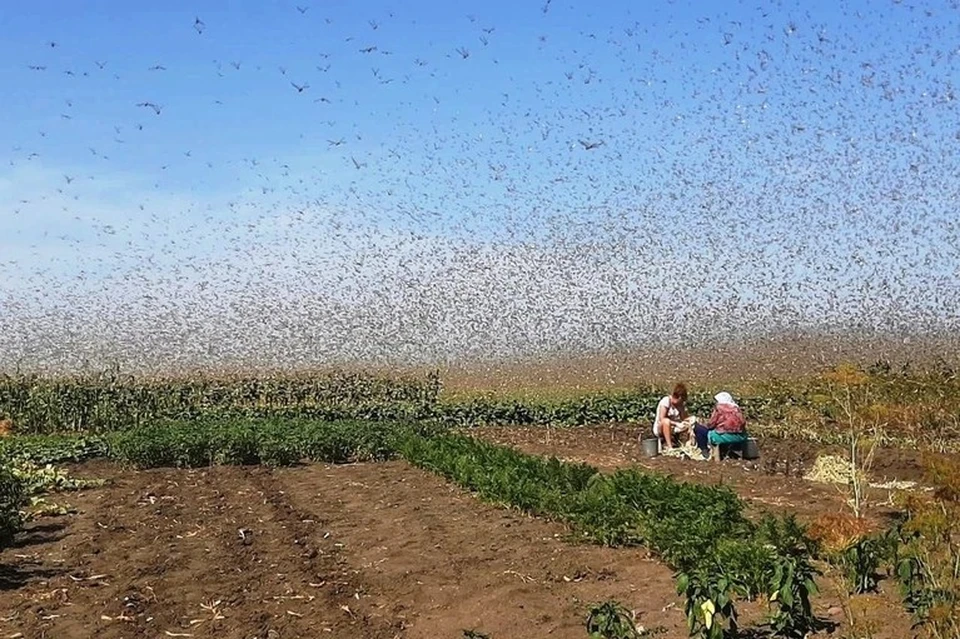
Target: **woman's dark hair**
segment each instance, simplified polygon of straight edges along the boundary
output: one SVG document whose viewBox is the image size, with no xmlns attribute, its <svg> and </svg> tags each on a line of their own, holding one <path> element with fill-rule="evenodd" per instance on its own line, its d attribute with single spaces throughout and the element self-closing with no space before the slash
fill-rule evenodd
<svg viewBox="0 0 960 639">
<path fill-rule="evenodd" d="M 680 382 L 675 385 L 671 394 L 674 399 L 684 402 L 687 400 L 687 389 L 684 383 Z"/>
</svg>

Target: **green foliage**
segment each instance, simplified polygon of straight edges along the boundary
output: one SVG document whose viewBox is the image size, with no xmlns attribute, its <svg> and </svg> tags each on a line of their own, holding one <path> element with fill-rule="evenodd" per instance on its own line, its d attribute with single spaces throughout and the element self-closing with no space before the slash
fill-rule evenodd
<svg viewBox="0 0 960 639">
<path fill-rule="evenodd" d="M 6 482 L 8 477 L 15 482 L 16 498 L 10 501 L 0 496 L 0 509 L 5 513 L 0 516 L 7 524 L 0 523 L 0 528 L 8 531 L 5 536 L 10 537 L 26 520 L 45 515 L 65 514 L 70 509 L 64 505 L 49 502 L 45 496 L 50 493 L 79 490 L 104 484 L 102 480 L 70 477 L 64 469 L 55 466 L 53 462 L 72 461 L 102 455 L 106 449 L 104 443 L 98 440 L 65 436 L 19 436 L 0 440 L 0 468 L 3 474 L 0 478 L 0 483 Z M 5 534 L 0 531 L 0 547 Z M 18 511 L 15 515 L 9 510 L 15 507 Z M 6 487 L 0 487 L 0 493 L 4 493 Z"/>
<path fill-rule="evenodd" d="M 28 497 L 33 498 L 49 492 L 74 491 L 102 485 L 104 481 L 96 479 L 81 479 L 69 476 L 64 470 L 51 464 L 38 465 L 31 462 L 22 460 L 11 463 L 7 469 L 20 481 L 24 494 Z"/>
<path fill-rule="evenodd" d="M 222 419 L 191 420 L 164 420 L 100 435 L 22 435 L 0 440 L 0 458 L 24 468 L 45 467 L 68 461 L 76 462 L 92 458 L 105 457 L 138 467 L 195 467 L 216 464 L 265 464 L 276 466 L 295 464 L 303 460 L 337 463 L 386 460 L 396 457 L 399 438 L 409 433 L 427 435 L 444 430 L 431 423 L 369 422 L 346 420 L 329 422 L 306 419 Z"/>
<path fill-rule="evenodd" d="M 667 562 L 676 566 L 684 566 L 697 561 L 703 552 L 707 552 L 715 540 L 736 533 L 736 528 L 745 525 L 746 521 L 742 514 L 742 504 L 734 492 L 728 488 L 719 486 L 705 486 L 677 481 L 669 477 L 633 469 L 623 469 L 609 476 L 614 492 L 632 512 L 643 518 L 643 535 L 646 544 L 656 549 Z"/>
<path fill-rule="evenodd" d="M 406 437 L 401 440 L 400 453 L 407 461 L 438 474 L 476 492 L 485 499 L 538 515 L 567 521 L 585 535 L 615 545 L 636 540 L 636 535 L 630 532 L 636 515 L 624 508 L 610 488 L 609 481 L 588 465 L 564 463 L 554 458 L 545 458 L 525 454 L 510 448 L 476 440 L 462 435 L 444 435 L 437 437 Z"/>
<path fill-rule="evenodd" d="M 677 579 L 677 593 L 686 597 L 685 614 L 691 636 L 697 635 L 706 639 L 722 639 L 727 631 L 733 633 L 737 631 L 737 616 L 733 596 L 736 592 L 738 584 L 731 582 L 728 576 L 723 573 L 722 564 L 700 566 L 687 572 L 680 572 Z"/>
<path fill-rule="evenodd" d="M 88 459 L 106 456 L 106 443 L 103 437 L 94 435 L 19 435 L 14 437 L 0 439 L 0 457 L 13 461 L 26 461 L 36 464 L 54 464 L 66 462 L 78 462 Z"/>
<path fill-rule="evenodd" d="M 664 389 L 648 388 L 552 400 L 481 397 L 455 401 L 440 400 L 440 377 L 434 373 L 421 378 L 390 377 L 356 373 L 342 373 L 236 378 L 205 377 L 144 380 L 110 371 L 103 374 L 49 379 L 35 375 L 0 376 L 0 417 L 10 417 L 20 433 L 103 432 L 137 427 L 163 420 L 226 418 L 300 418 L 324 421 L 354 419 L 363 421 L 433 419 L 446 426 L 461 427 L 484 425 L 587 425 L 601 423 L 634 423 L 651 421 Z M 708 414 L 714 404 L 710 392 L 692 393 L 687 405 L 693 413 Z M 742 400 L 747 413 L 764 405 L 765 400 Z"/>
<path fill-rule="evenodd" d="M 222 419 L 193 421 L 164 421 L 95 436 L 46 435 L 17 436 L 0 441 L 0 547 L 10 542 L 26 516 L 66 513 L 66 506 L 48 502 L 44 497 L 47 493 L 82 489 L 103 484 L 99 481 L 73 478 L 53 464 L 105 456 L 140 468 L 161 467 L 196 467 L 214 464 L 265 464 L 275 466 L 295 464 L 303 459 L 336 463 L 387 459 L 395 456 L 399 437 L 409 434 L 427 434 L 433 428 L 428 425 L 405 425 L 382 422 L 320 422 L 308 420 Z"/>
<path fill-rule="evenodd" d="M 637 626 L 633 613 L 625 608 L 622 604 L 612 600 L 590 605 L 586 619 L 586 629 L 590 639 L 640 639 L 649 634 Z"/>
<path fill-rule="evenodd" d="M 810 552 L 813 544 L 793 518 L 766 517 L 755 525 L 743 515 L 743 504 L 731 489 L 691 484 L 629 468 L 606 476 L 586 464 L 572 464 L 525 454 L 515 450 L 460 435 L 443 435 L 429 438 L 410 436 L 402 438 L 400 452 L 407 461 L 442 475 L 492 501 L 569 523 L 583 538 L 606 545 L 645 544 L 677 570 L 678 590 L 687 596 L 687 616 L 691 631 L 712 639 L 736 628 L 735 599 L 768 596 L 776 609 L 770 624 L 785 637 L 800 636 L 815 625 L 809 598 L 816 590 Z"/>
<path fill-rule="evenodd" d="M 844 570 L 845 576 L 852 592 L 858 594 L 876 591 L 879 583 L 879 572 L 881 564 L 885 559 L 884 539 L 875 536 L 861 538 L 840 553 L 831 561 Z"/>
<path fill-rule="evenodd" d="M 561 399 L 524 399 L 493 397 L 477 397 L 456 401 L 440 401 L 434 406 L 433 416 L 444 425 L 455 427 L 494 426 L 541 426 L 545 425 L 580 426 L 607 423 L 652 423 L 658 402 L 665 393 L 662 389 L 647 389 L 601 393 Z M 693 393 L 688 400 L 688 409 L 694 414 L 707 415 L 713 409 L 714 401 L 710 393 Z"/>
<path fill-rule="evenodd" d="M 50 493 L 55 493 L 80 490 L 103 485 L 104 481 L 99 479 L 82 479 L 69 476 L 63 469 L 50 464 L 38 464 L 23 457 L 6 461 L 5 469 L 20 483 L 23 498 L 20 508 L 20 522 L 47 515 L 65 515 L 71 510 L 66 505 L 49 501 L 46 496 Z"/>
<path fill-rule="evenodd" d="M 344 419 L 393 420 L 428 416 L 439 395 L 440 383 L 436 373 L 420 378 L 389 377 L 355 373 L 340 373 L 262 377 L 215 378 L 200 376 L 189 379 L 143 380 L 110 371 L 100 375 L 54 378 L 26 375 L 0 377 L 0 416 L 11 418 L 19 433 L 104 432 L 148 425 L 159 420 L 179 420 L 205 418 L 305 418 L 328 421 Z"/>
<path fill-rule="evenodd" d="M 952 625 L 954 631 L 959 629 L 955 612 L 960 604 L 960 597 L 956 589 L 956 584 L 943 584 L 938 578 L 939 567 L 930 565 L 921 557 L 912 554 L 902 558 L 897 567 L 897 576 L 900 583 L 904 606 L 916 618 L 917 626 L 926 627 L 931 637 L 947 637 L 947 633 L 937 634 L 938 626 Z M 951 614 L 945 615 L 937 611 L 949 610 Z M 953 571 L 958 570 L 955 564 Z"/>
<path fill-rule="evenodd" d="M 217 464 L 264 464 L 272 466 L 292 465 L 303 460 L 337 463 L 383 460 L 395 456 L 398 436 L 413 427 L 381 422 L 317 422 L 309 420 L 284 421 L 263 419 L 259 420 L 217 420 L 194 422 L 163 422 L 148 426 L 111 433 L 106 437 L 108 455 L 114 459 L 140 468 L 161 467 L 199 467 Z"/>
<path fill-rule="evenodd" d="M 936 488 L 932 496 L 911 495 L 905 498 L 905 511 L 892 526 L 883 532 L 859 538 L 840 551 L 825 558 L 844 569 L 852 591 L 863 592 L 876 589 L 880 566 L 886 566 L 888 574 L 898 583 L 904 607 L 914 618 L 915 636 L 933 639 L 953 639 L 960 636 L 960 493 L 954 489 L 960 482 L 960 463 L 950 456 L 925 461 L 928 481 Z"/>
<path fill-rule="evenodd" d="M 770 583 L 771 601 L 780 607 L 771 620 L 771 628 L 777 636 L 798 639 L 803 639 L 816 628 L 816 619 L 812 611 L 810 596 L 819 592 L 814 580 L 817 573 L 806 556 L 788 553 L 778 555 L 773 564 L 773 573 Z"/>
<path fill-rule="evenodd" d="M 152 424 L 159 420 L 216 419 L 285 419 L 387 421 L 432 420 L 448 427 L 497 426 L 577 426 L 610 423 L 650 424 L 658 401 L 667 392 L 664 388 L 646 387 L 555 398 L 492 395 L 452 398 L 442 398 L 440 376 L 406 377 L 351 373 L 297 374 L 262 377 L 196 377 L 152 380 L 123 376 L 116 370 L 97 375 L 57 378 L 22 375 L 0 377 L 0 418 L 10 417 L 18 433 L 100 433 Z M 812 439 L 824 443 L 845 444 L 845 436 L 835 425 L 843 416 L 833 398 L 838 384 L 853 383 L 870 401 L 859 407 L 857 418 L 876 427 L 878 444 L 953 451 L 960 435 L 960 377 L 946 365 L 931 371 L 900 370 L 882 362 L 872 367 L 839 366 L 811 378 L 786 381 L 774 379 L 735 391 L 754 432 L 766 436 Z M 687 404 L 691 413 L 705 417 L 713 409 L 713 390 L 701 389 L 691 393 Z"/>
<path fill-rule="evenodd" d="M 435 373 L 419 379 L 342 373 L 240 378 L 210 378 L 202 376 L 189 379 L 143 380 L 112 371 L 98 375 L 58 378 L 24 375 L 0 377 L 0 415 L 11 418 L 20 433 L 103 432 L 137 427 L 163 420 L 226 418 L 298 418 L 326 421 L 353 419 L 367 421 L 421 419 L 433 419 L 446 426 L 509 425 L 578 425 L 650 421 L 663 391 L 653 388 L 626 392 L 596 394 L 561 400 L 523 400 L 481 397 L 459 401 L 440 401 L 441 382 Z M 709 393 L 692 394 L 688 405 L 693 412 L 708 413 L 714 403 Z"/>
<path fill-rule="evenodd" d="M 927 477 L 937 489 L 931 499 L 915 498 L 908 501 L 906 518 L 898 528 L 900 545 L 896 554 L 896 575 L 905 607 L 914 617 L 919 636 L 934 639 L 953 639 L 960 636 L 960 493 L 956 489 L 960 482 L 960 463 L 951 457 L 929 464 Z"/>
<path fill-rule="evenodd" d="M 12 543 L 14 536 L 20 529 L 22 525 L 22 509 L 27 505 L 27 496 L 22 481 L 6 466 L 0 465 L 0 550 Z"/>
<path fill-rule="evenodd" d="M 690 630 L 708 638 L 736 628 L 736 600 L 767 596 L 776 608 L 771 624 L 783 636 L 800 636 L 814 624 L 808 596 L 816 591 L 810 562 L 812 543 L 793 519 L 768 517 L 755 524 L 744 516 L 742 500 L 728 487 L 696 485 L 632 468 L 604 475 L 588 464 L 562 462 L 448 432 L 441 424 L 420 422 L 338 421 L 221 418 L 196 420 L 161 420 L 95 437 L 15 437 L 5 444 L 7 453 L 34 465 L 30 477 L 40 478 L 49 487 L 69 487 L 68 480 L 45 462 L 52 459 L 79 459 L 100 453 L 137 467 L 197 467 L 215 464 L 249 464 L 288 465 L 307 460 L 337 463 L 388 459 L 398 455 L 472 490 L 488 500 L 568 523 L 579 538 L 611 546 L 645 544 L 677 571 L 679 590 L 687 595 Z"/>
</svg>

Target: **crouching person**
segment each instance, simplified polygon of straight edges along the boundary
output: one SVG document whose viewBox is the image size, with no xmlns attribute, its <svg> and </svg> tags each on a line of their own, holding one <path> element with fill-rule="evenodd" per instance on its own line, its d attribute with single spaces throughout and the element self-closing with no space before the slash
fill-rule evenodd
<svg viewBox="0 0 960 639">
<path fill-rule="evenodd" d="M 695 426 L 694 433 L 698 447 L 705 458 L 712 457 L 719 462 L 719 446 L 724 445 L 742 445 L 747 441 L 746 420 L 740 408 L 733 399 L 730 393 L 722 392 L 715 396 L 716 405 L 706 425 L 699 424 Z"/>
<path fill-rule="evenodd" d="M 682 383 L 677 383 L 670 395 L 664 397 L 659 401 L 653 426 L 653 433 L 659 440 L 663 451 L 670 451 L 676 446 L 683 445 L 690 437 L 690 420 L 686 409 L 687 393 L 686 386 Z"/>
</svg>

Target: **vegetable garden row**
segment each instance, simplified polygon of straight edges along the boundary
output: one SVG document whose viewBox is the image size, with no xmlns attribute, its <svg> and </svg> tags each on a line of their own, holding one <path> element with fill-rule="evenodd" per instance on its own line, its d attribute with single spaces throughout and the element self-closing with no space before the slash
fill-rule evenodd
<svg viewBox="0 0 960 639">
<path fill-rule="evenodd" d="M 138 379 L 115 371 L 103 374 L 57 378 L 28 375 L 0 376 L 0 420 L 10 419 L 19 433 L 108 432 L 172 419 L 265 418 L 333 420 L 431 420 L 453 428 L 486 425 L 591 425 L 603 423 L 649 423 L 664 389 L 647 386 L 609 392 L 573 395 L 559 398 L 478 395 L 460 396 L 445 394 L 439 373 L 418 377 L 382 376 L 358 373 L 335 373 L 265 377 Z M 839 442 L 836 423 L 848 418 L 852 407 L 858 420 L 878 427 L 884 444 L 942 448 L 960 437 L 960 379 L 949 369 L 920 373 L 878 365 L 871 368 L 839 367 L 815 378 L 790 382 L 773 380 L 734 390 L 753 428 L 776 435 L 800 436 L 830 444 Z M 693 414 L 706 416 L 712 408 L 715 389 L 700 388 L 691 393 L 687 406 Z M 851 407 L 850 389 L 855 390 L 855 406 Z"/>
<path fill-rule="evenodd" d="M 546 400 L 476 397 L 455 401 L 441 399 L 442 384 L 437 373 L 419 379 L 333 373 L 308 377 L 142 380 L 116 374 L 56 379 L 33 376 L 0 377 L 0 417 L 10 418 L 23 433 L 82 432 L 105 432 L 152 423 L 159 419 L 187 419 L 228 417 L 386 420 L 431 419 L 451 426 L 564 424 L 581 425 L 608 422 L 633 422 L 650 419 L 662 392 L 652 388 L 551 401 Z M 689 403 L 693 411 L 709 411 L 713 401 L 709 393 L 693 394 Z M 756 411 L 761 407 L 755 402 L 749 406 Z"/>
<path fill-rule="evenodd" d="M 60 477 L 46 465 L 101 456 L 140 468 L 168 466 L 200 467 L 212 464 L 246 464 L 291 465 L 304 460 L 338 462 L 400 458 L 445 477 L 488 500 L 567 523 L 579 540 L 613 546 L 645 545 L 676 571 L 677 590 L 685 599 L 691 634 L 717 639 L 736 627 L 738 602 L 761 599 L 771 607 L 770 627 L 781 637 L 802 637 L 817 625 L 809 600 L 816 589 L 817 561 L 827 559 L 848 570 L 851 590 L 868 589 L 882 563 L 899 578 L 904 599 L 921 622 L 929 619 L 951 601 L 930 562 L 934 561 L 915 540 L 924 530 L 908 518 L 883 537 L 866 537 L 839 553 L 824 548 L 790 517 L 768 515 L 755 522 L 744 515 L 744 504 L 731 489 L 690 484 L 631 468 L 604 475 L 593 467 L 534 456 L 451 432 L 442 426 L 416 422 L 283 420 L 275 419 L 212 419 L 193 421 L 162 421 L 122 430 L 90 435 L 19 436 L 1 441 L 0 452 L 6 467 L 0 474 L 0 543 L 8 543 L 19 525 L 30 478 L 22 469 L 47 470 L 50 478 Z"/>
</svg>

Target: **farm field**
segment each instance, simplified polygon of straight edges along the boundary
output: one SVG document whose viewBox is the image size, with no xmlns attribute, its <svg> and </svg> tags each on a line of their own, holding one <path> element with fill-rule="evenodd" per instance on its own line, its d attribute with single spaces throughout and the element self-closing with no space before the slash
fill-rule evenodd
<svg viewBox="0 0 960 639">
<path fill-rule="evenodd" d="M 49 11 L 7 0 L 2 14 L 5 98 L 0 105 L 0 267 L 0 639 L 960 639 L 960 0 L 859 2 L 524 2 L 480 3 L 262 2 L 56 3 Z"/>
<path fill-rule="evenodd" d="M 639 630 L 607 630 L 596 637 L 835 637 L 850 638 L 954 637 L 957 583 L 938 571 L 958 554 L 955 509 L 959 491 L 949 443 L 958 393 L 948 370 L 919 374 L 844 365 L 802 382 L 769 382 L 742 396 L 760 442 L 761 458 L 713 463 L 642 455 L 637 435 L 648 430 L 653 389 L 537 399 L 483 393 L 445 399 L 435 378 L 402 380 L 354 375 L 295 379 L 159 381 L 145 385 L 112 377 L 78 381 L 7 377 L 0 391 L 10 436 L 0 439 L 0 459 L 28 490 L 29 500 L 0 490 L 0 637 L 467 637 L 588 637 L 587 614 L 602 602 L 635 613 Z M 852 435 L 856 452 L 870 450 L 852 485 L 807 479 L 826 458 L 844 461 Z M 914 421 L 910 396 L 927 400 L 925 430 Z M 710 405 L 702 393 L 690 397 L 698 412 Z"/>
<path fill-rule="evenodd" d="M 310 637 L 314 636 L 355 637 L 463 637 L 463 629 L 474 628 L 495 637 L 583 637 L 584 603 L 613 596 L 645 608 L 644 623 L 671 627 L 671 636 L 684 637 L 682 614 L 667 605 L 677 605 L 670 571 L 638 549 L 614 549 L 566 543 L 563 526 L 483 504 L 438 478 L 401 462 L 339 466 L 320 465 L 273 471 L 261 468 L 125 471 L 98 464 L 78 467 L 75 473 L 110 475 L 110 486 L 86 492 L 75 504 L 79 515 L 28 528 L 21 542 L 0 556 L 8 575 L 27 583 L 8 591 L 0 608 L 4 635 L 47 636 L 157 637 L 166 633 L 234 637 Z M 247 543 L 237 532 L 250 531 Z"/>
<path fill-rule="evenodd" d="M 5 593 L 0 609 L 4 636 L 193 637 L 462 637 L 471 628 L 493 637 L 584 637 L 585 605 L 612 597 L 641 612 L 642 625 L 667 629 L 661 637 L 687 637 L 682 600 L 675 594 L 672 572 L 643 548 L 609 548 L 570 542 L 564 526 L 486 504 L 435 476 L 400 461 L 333 466 L 320 464 L 300 468 L 226 467 L 132 471 L 97 461 L 71 467 L 72 475 L 108 477 L 108 485 L 80 493 L 69 500 L 77 514 L 47 519 L 27 527 L 19 541 L 0 555 Z M 885 618 L 886 629 L 874 637 L 908 637 L 910 620 L 905 613 Z M 819 615 L 842 625 L 840 603 L 828 594 L 816 602 Z M 782 482 L 754 492 L 738 481 L 750 500 L 780 496 Z M 810 490 L 808 506 L 829 492 Z"/>
</svg>

